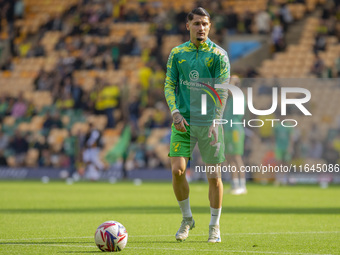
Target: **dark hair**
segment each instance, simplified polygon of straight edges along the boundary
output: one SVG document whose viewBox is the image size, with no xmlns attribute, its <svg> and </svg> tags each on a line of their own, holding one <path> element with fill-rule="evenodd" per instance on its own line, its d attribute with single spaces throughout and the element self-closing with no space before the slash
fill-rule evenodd
<svg viewBox="0 0 340 255">
<path fill-rule="evenodd" d="M 187 22 L 193 20 L 195 14 L 201 16 L 207 16 L 209 19 L 210 21 L 210 16 L 208 12 L 203 8 L 202 7 L 198 7 L 192 10 L 192 11 L 188 13 L 187 18 Z"/>
</svg>

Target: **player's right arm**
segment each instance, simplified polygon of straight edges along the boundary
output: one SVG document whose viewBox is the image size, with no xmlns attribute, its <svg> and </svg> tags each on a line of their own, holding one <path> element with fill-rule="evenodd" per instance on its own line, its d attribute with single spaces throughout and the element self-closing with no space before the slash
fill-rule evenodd
<svg viewBox="0 0 340 255">
<path fill-rule="evenodd" d="M 176 63 L 176 59 L 175 50 L 173 48 L 169 56 L 167 64 L 167 71 L 166 75 L 164 91 L 166 100 L 173 118 L 173 122 L 175 127 L 178 131 L 185 132 L 186 132 L 185 124 L 186 125 L 188 125 L 187 121 L 184 118 L 180 113 L 176 106 L 176 101 L 175 92 L 177 85 L 178 87 L 179 74 Z"/>
</svg>

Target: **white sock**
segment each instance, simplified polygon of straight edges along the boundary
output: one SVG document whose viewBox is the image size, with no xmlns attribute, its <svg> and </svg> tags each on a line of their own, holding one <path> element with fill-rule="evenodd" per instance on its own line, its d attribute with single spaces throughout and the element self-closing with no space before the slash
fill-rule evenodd
<svg viewBox="0 0 340 255">
<path fill-rule="evenodd" d="M 232 180 L 232 188 L 235 189 L 239 188 L 239 179 L 237 178 L 233 179 Z"/>
<path fill-rule="evenodd" d="M 189 198 L 186 199 L 181 201 L 178 201 L 178 203 L 180 207 L 182 214 L 183 217 L 192 217 L 192 214 L 190 206 Z"/>
<path fill-rule="evenodd" d="M 217 208 L 217 209 L 210 207 L 211 215 L 211 220 L 209 224 L 210 225 L 219 225 L 219 222 L 221 214 L 221 209 L 223 208 Z"/>
<path fill-rule="evenodd" d="M 242 188 L 246 188 L 246 179 L 245 178 L 241 178 L 240 181 L 240 187 Z"/>
</svg>

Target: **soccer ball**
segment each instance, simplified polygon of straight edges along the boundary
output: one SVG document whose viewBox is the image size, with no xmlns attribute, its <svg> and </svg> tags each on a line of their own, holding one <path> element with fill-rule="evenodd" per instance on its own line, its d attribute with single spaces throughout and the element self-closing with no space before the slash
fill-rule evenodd
<svg viewBox="0 0 340 255">
<path fill-rule="evenodd" d="M 98 227 L 95 233 L 95 242 L 98 248 L 102 251 L 113 252 L 117 252 L 122 250 L 126 246 L 128 237 L 128 234 L 124 226 L 120 223 L 116 221 L 106 221 Z"/>
</svg>

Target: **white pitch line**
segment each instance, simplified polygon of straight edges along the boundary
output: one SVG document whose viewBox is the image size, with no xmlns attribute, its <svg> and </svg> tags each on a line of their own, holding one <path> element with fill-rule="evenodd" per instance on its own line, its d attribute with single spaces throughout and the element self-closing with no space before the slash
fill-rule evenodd
<svg viewBox="0 0 340 255">
<path fill-rule="evenodd" d="M 244 233 L 224 233 L 220 234 L 223 236 L 252 235 L 275 235 L 296 234 L 335 234 L 340 233 L 340 231 L 313 231 L 309 232 L 274 232 Z M 58 237 L 38 238 L 32 238 L 12 239 L 0 239 L 0 242 L 5 241 L 19 241 L 40 240 L 46 240 L 67 239 L 81 239 L 94 238 L 94 236 L 88 236 L 86 237 Z M 129 235 L 129 237 L 133 238 L 146 237 L 170 237 L 175 235 Z M 203 236 L 208 235 L 204 233 L 202 234 L 190 234 L 190 236 Z"/>
<path fill-rule="evenodd" d="M 218 249 L 219 250 L 213 249 L 195 249 L 189 248 L 191 249 L 185 248 L 167 248 L 147 247 L 126 247 L 126 249 L 134 249 L 141 250 L 139 249 L 155 250 L 159 250 L 180 251 L 192 251 L 209 252 L 213 252 L 234 253 L 251 253 L 272 254 L 284 254 L 305 255 L 334 255 L 332 254 L 324 254 L 304 253 L 279 252 L 261 251 L 248 251 L 238 250 Z M 5 244 L 8 245 L 31 246 L 43 246 L 64 247 L 73 247 L 90 248 L 94 248 L 97 246 L 73 245 L 43 244 L 18 244 L 12 243 L 14 244 Z"/>
<path fill-rule="evenodd" d="M 27 246 L 46 246 L 63 247 L 74 247 L 91 248 L 96 248 L 96 246 L 95 245 L 91 246 L 79 245 L 70 245 L 54 244 L 34 244 L 26 243 L 28 244 L 16 243 L 12 243 L 8 244 L 1 244 L 4 245 L 10 245 Z"/>
<path fill-rule="evenodd" d="M 222 236 L 226 236 L 243 235 L 275 235 L 294 234 L 333 234 L 340 233 L 340 231 L 316 231 L 312 232 L 274 232 L 250 233 L 221 233 Z M 137 236 L 128 236 L 131 237 L 145 237 L 162 236 L 175 236 L 173 235 L 139 235 Z M 204 236 L 208 234 L 206 234 L 190 234 L 190 236 Z"/>
<path fill-rule="evenodd" d="M 189 251 L 193 251 L 216 252 L 222 252 L 241 253 L 252 253 L 279 254 L 287 254 L 306 255 L 334 255 L 332 254 L 322 254 L 306 253 L 302 253 L 280 252 L 260 251 L 243 251 L 237 250 L 219 249 L 204 249 L 180 248 L 166 248 L 148 247 L 126 247 L 124 248 L 135 249 L 148 249 L 161 250 L 165 250 L 184 251 L 182 250 Z"/>
<path fill-rule="evenodd" d="M 22 241 L 39 240 L 49 240 L 66 239 L 81 239 L 94 238 L 94 236 L 89 236 L 87 237 L 57 237 L 41 238 L 30 238 L 14 239 L 0 239 L 0 242 L 5 241 Z"/>
</svg>

